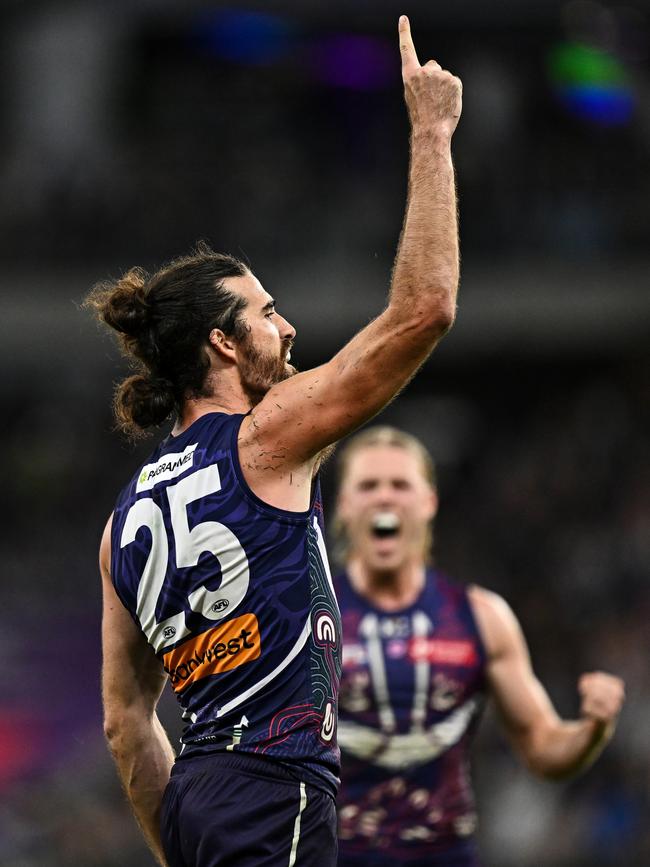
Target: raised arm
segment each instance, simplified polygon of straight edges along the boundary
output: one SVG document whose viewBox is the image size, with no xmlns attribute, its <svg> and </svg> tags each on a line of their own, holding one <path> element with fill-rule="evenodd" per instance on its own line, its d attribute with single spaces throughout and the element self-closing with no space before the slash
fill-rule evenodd
<svg viewBox="0 0 650 867">
<path fill-rule="evenodd" d="M 165 681 L 164 673 L 159 661 L 115 593 L 110 576 L 110 535 L 111 519 L 103 534 L 100 552 L 100 565 L 103 589 L 103 608 L 102 631 L 103 655 L 102 682 L 105 734 L 125 791 L 149 846 L 161 865 L 166 865 L 159 830 L 161 801 L 174 759 L 173 751 L 166 734 L 155 712 Z"/>
<path fill-rule="evenodd" d="M 411 127 L 408 201 L 386 309 L 346 345 L 330 362 L 275 386 L 255 409 L 244 424 L 240 441 L 244 465 L 248 457 L 263 451 L 274 469 L 298 466 L 314 458 L 320 450 L 362 424 L 388 403 L 407 383 L 454 321 L 459 271 L 456 196 L 450 141 L 461 113 L 461 82 L 432 60 L 421 67 L 416 54 L 407 18 L 401 17 L 399 27 L 403 82 Z"/>
<path fill-rule="evenodd" d="M 583 674 L 578 685 L 581 701 L 581 719 L 568 721 L 559 717 L 545 689 L 533 672 L 525 639 L 515 615 L 502 598 L 481 588 L 473 587 L 470 591 L 471 602 L 488 655 L 487 670 L 490 688 L 506 730 L 513 745 L 531 771 L 540 776 L 552 779 L 561 779 L 580 773 L 592 764 L 612 737 L 624 697 L 624 684 L 619 678 L 602 672 Z"/>
</svg>

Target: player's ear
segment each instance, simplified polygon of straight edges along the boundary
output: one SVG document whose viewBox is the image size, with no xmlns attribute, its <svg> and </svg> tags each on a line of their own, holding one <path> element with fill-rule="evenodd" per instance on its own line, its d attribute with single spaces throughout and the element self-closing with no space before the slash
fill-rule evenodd
<svg viewBox="0 0 650 867">
<path fill-rule="evenodd" d="M 215 328 L 210 331 L 208 338 L 211 348 L 216 352 L 218 356 L 230 360 L 235 360 L 235 345 L 231 338 L 228 338 L 221 329 Z"/>
<path fill-rule="evenodd" d="M 437 492 L 435 488 L 430 488 L 427 498 L 426 511 L 427 509 L 427 520 L 432 521 L 438 513 L 439 500 Z"/>
<path fill-rule="evenodd" d="M 335 514 L 338 519 L 345 521 L 349 513 L 349 505 L 344 486 L 341 486 L 335 504 Z"/>
</svg>

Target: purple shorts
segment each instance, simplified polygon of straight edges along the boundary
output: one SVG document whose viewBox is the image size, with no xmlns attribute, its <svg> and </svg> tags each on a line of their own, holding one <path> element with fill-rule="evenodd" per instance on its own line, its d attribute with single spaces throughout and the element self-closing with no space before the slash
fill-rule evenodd
<svg viewBox="0 0 650 867">
<path fill-rule="evenodd" d="M 335 802 L 330 794 L 300 779 L 300 771 L 268 759 L 240 754 L 221 753 L 176 763 L 164 794 L 161 811 L 161 833 L 164 851 L 170 867 L 310 867 L 335 867 L 337 858 L 336 819 Z"/>
</svg>

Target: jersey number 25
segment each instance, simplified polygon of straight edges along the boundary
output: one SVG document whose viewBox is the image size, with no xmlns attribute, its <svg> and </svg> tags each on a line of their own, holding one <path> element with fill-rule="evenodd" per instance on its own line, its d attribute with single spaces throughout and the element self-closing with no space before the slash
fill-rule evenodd
<svg viewBox="0 0 650 867">
<path fill-rule="evenodd" d="M 217 590 L 209 590 L 202 584 L 188 595 L 189 609 L 211 620 L 220 620 L 240 604 L 246 594 L 249 584 L 249 564 L 241 543 L 229 528 L 217 521 L 203 521 L 190 529 L 187 506 L 197 500 L 221 490 L 221 482 L 218 466 L 214 464 L 195 471 L 166 489 L 169 504 L 172 530 L 175 544 L 175 567 L 179 569 L 196 566 L 202 553 L 210 552 L 219 560 L 223 580 Z M 152 539 L 151 548 L 138 586 L 137 601 L 137 616 L 147 639 L 157 652 L 188 634 L 184 610 L 158 622 L 155 615 L 158 599 L 163 586 L 169 563 L 169 545 L 162 510 L 149 496 L 136 501 L 128 512 L 120 541 L 121 549 L 133 543 L 139 530 L 144 527 L 149 529 Z"/>
</svg>

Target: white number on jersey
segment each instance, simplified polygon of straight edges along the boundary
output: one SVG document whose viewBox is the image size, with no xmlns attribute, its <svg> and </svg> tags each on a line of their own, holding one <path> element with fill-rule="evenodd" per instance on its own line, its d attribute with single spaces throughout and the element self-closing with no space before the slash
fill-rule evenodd
<svg viewBox="0 0 650 867">
<path fill-rule="evenodd" d="M 218 620 L 229 614 L 241 603 L 248 589 L 250 576 L 248 560 L 240 542 L 231 530 L 219 522 L 204 521 L 189 529 L 187 505 L 222 489 L 218 466 L 214 464 L 193 472 L 166 489 L 170 507 L 171 521 L 176 553 L 176 564 L 177 569 L 193 567 L 197 564 L 202 553 L 209 552 L 219 560 L 222 576 L 220 587 L 212 591 L 201 585 L 189 594 L 188 602 L 191 609 L 209 619 Z M 148 496 L 136 501 L 127 514 L 120 542 L 121 549 L 131 544 L 142 527 L 149 528 L 152 538 L 151 549 L 142 574 L 137 593 L 137 616 L 147 639 L 157 652 L 188 634 L 184 611 L 158 622 L 155 617 L 156 605 L 165 580 L 169 558 L 169 546 L 161 508 Z"/>
</svg>

